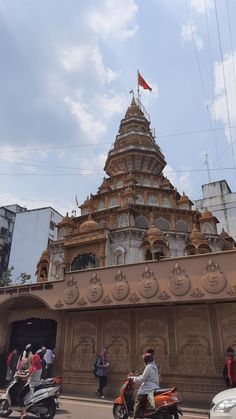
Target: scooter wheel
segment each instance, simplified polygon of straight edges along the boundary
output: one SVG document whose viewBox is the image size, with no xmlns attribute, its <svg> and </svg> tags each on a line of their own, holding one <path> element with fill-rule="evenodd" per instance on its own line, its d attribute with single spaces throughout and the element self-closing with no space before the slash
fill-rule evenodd
<svg viewBox="0 0 236 419">
<path fill-rule="evenodd" d="M 10 406 L 7 400 L 1 400 L 0 403 L 0 417 L 7 417 L 12 413 L 12 409 L 11 411 Z"/>
<path fill-rule="evenodd" d="M 114 404 L 113 409 L 113 415 L 115 419 L 127 419 L 128 417 L 128 415 L 124 405 Z"/>
</svg>

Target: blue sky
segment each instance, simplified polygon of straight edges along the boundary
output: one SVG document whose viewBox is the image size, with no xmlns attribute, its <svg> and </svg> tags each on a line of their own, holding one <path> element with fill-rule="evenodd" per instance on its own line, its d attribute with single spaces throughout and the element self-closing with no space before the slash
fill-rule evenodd
<svg viewBox="0 0 236 419">
<path fill-rule="evenodd" d="M 1 178 L 0 205 L 15 203 L 32 208 L 50 205 L 63 214 L 76 208 L 75 194 L 81 204 L 89 193 L 96 193 L 104 175 L 103 169 L 106 156 L 115 138 L 120 122 L 131 100 L 130 89 L 136 89 L 136 74 L 137 68 L 152 87 L 152 92 L 142 90 L 141 99 L 151 118 L 152 126 L 156 132 L 156 139 L 167 160 L 166 174 L 181 193 L 185 191 L 193 199 L 201 198 L 201 184 L 208 182 L 208 174 L 204 158 L 207 153 L 211 181 L 226 179 L 234 192 L 236 175 L 233 169 L 232 144 L 236 154 L 235 140 L 236 130 L 236 30 L 234 23 L 236 12 L 236 0 L 86 0 L 0 0 L 0 43 L 1 55 L 0 78 L 0 172 Z M 221 46 L 219 40 L 216 16 L 218 20 Z"/>
</svg>

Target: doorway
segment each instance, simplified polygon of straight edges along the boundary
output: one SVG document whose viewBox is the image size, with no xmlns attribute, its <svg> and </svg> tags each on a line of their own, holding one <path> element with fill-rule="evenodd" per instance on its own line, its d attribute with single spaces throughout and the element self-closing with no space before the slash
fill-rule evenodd
<svg viewBox="0 0 236 419">
<path fill-rule="evenodd" d="M 21 351 L 24 349 L 27 344 L 31 343 L 32 347 L 32 352 L 37 351 L 40 347 L 45 346 L 51 349 L 55 347 L 56 340 L 57 326 L 57 321 L 50 319 L 45 319 L 29 318 L 24 320 L 16 321 L 12 323 L 9 350 L 13 350 L 15 348 Z"/>
</svg>

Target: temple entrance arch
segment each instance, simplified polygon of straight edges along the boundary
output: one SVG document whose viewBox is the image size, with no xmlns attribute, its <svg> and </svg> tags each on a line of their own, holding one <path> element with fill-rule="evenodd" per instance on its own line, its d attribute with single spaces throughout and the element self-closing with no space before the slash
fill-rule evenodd
<svg viewBox="0 0 236 419">
<path fill-rule="evenodd" d="M 21 351 L 24 349 L 27 344 L 31 343 L 33 352 L 43 346 L 50 348 L 55 348 L 56 340 L 57 326 L 57 322 L 52 319 L 43 319 L 31 317 L 26 319 L 14 321 L 11 325 L 10 339 L 9 346 L 9 350 L 16 348 Z"/>
</svg>

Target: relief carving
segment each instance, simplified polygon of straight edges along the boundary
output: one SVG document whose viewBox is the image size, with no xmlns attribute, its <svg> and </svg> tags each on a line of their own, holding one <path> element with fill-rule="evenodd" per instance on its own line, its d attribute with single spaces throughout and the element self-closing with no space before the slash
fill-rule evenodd
<svg viewBox="0 0 236 419">
<path fill-rule="evenodd" d="M 100 279 L 97 274 L 95 272 L 90 280 L 90 286 L 87 295 L 88 300 L 91 302 L 95 302 L 99 301 L 102 297 L 103 293 L 103 287 Z"/>
<path fill-rule="evenodd" d="M 63 307 L 64 305 L 64 304 L 61 300 L 60 298 L 55 305 L 56 309 L 57 307 L 58 309 Z"/>
<path fill-rule="evenodd" d="M 105 324 L 105 346 L 107 347 L 108 351 L 109 362 L 111 366 L 112 371 L 128 371 L 130 365 L 130 361 L 129 357 L 130 353 L 129 346 L 129 325 L 126 321 L 120 320 L 112 320 Z"/>
<path fill-rule="evenodd" d="M 228 294 L 231 296 L 236 296 L 236 285 L 232 285 L 231 288 L 230 287 L 227 291 L 227 295 Z"/>
<path fill-rule="evenodd" d="M 109 295 L 106 295 L 102 300 L 103 304 L 108 305 L 112 303 L 113 301 Z"/>
<path fill-rule="evenodd" d="M 147 265 L 144 271 L 140 280 L 139 291 L 141 295 L 145 298 L 150 298 L 155 296 L 158 291 L 159 287 L 159 285 L 155 277 L 154 273 L 150 269 Z"/>
<path fill-rule="evenodd" d="M 195 288 L 190 295 L 195 298 L 200 298 L 204 296 L 206 294 L 199 289 L 200 288 Z"/>
<path fill-rule="evenodd" d="M 204 271 L 202 276 L 203 286 L 207 292 L 211 293 L 218 293 L 222 291 L 225 288 L 227 280 L 224 274 L 220 269 L 219 265 L 210 259 L 208 262 L 208 264 L 204 267 Z"/>
<path fill-rule="evenodd" d="M 72 277 L 71 276 L 67 283 L 67 287 L 64 292 L 63 298 L 65 303 L 69 305 L 74 304 L 77 300 L 79 296 L 79 292 L 76 282 Z"/>
<path fill-rule="evenodd" d="M 207 338 L 201 335 L 193 334 L 188 334 L 190 335 L 183 336 L 181 340 L 181 344 L 179 352 L 179 374 L 199 375 L 203 375 L 214 374 L 215 370 L 213 364 L 213 359 L 209 341 Z"/>
<path fill-rule="evenodd" d="M 135 293 L 134 293 L 129 297 L 129 301 L 130 301 L 134 304 L 136 304 L 140 299 L 140 297 Z"/>
<path fill-rule="evenodd" d="M 191 282 L 183 267 L 181 267 L 179 263 L 176 263 L 173 269 L 169 278 L 169 289 L 174 295 L 179 296 L 185 295 L 189 290 L 191 285 Z"/>
<path fill-rule="evenodd" d="M 166 301 L 167 301 L 171 298 L 170 294 L 169 294 L 164 290 L 160 292 L 158 296 L 159 299 L 165 302 Z"/>
<path fill-rule="evenodd" d="M 74 370 L 83 370 L 90 371 L 92 366 L 94 362 L 95 348 L 95 341 L 93 337 L 89 336 L 80 336 L 79 339 L 78 344 L 73 348 L 71 356 L 71 369 Z"/>
<path fill-rule="evenodd" d="M 117 274 L 114 279 L 114 283 L 112 287 L 112 291 L 111 292 L 113 297 L 117 300 L 121 300 L 125 299 L 128 295 L 130 290 L 129 287 L 125 274 L 124 274 L 119 270 Z"/>
</svg>

